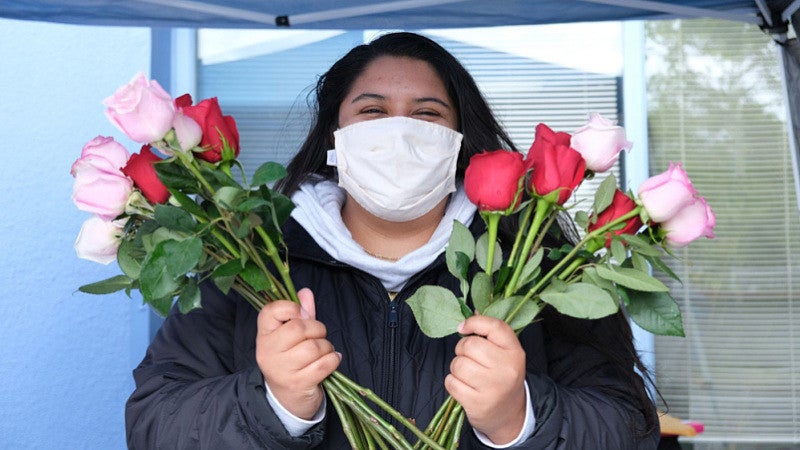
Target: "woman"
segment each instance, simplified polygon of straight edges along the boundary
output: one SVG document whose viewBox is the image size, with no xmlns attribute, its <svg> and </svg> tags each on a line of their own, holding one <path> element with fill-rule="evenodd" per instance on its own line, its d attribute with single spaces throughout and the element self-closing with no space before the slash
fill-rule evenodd
<svg viewBox="0 0 800 450">
<path fill-rule="evenodd" d="M 137 386 L 126 407 L 128 441 L 131 448 L 348 448 L 337 417 L 330 411 L 319 383 L 336 368 L 371 390 L 424 426 L 449 393 L 463 405 L 468 421 L 461 438 L 461 448 L 655 448 L 658 437 L 654 409 L 633 366 L 638 365 L 628 324 L 622 314 L 598 321 L 575 320 L 546 309 L 542 321 L 528 327 L 519 337 L 502 321 L 479 315 L 464 321 L 457 335 L 432 340 L 421 333 L 405 301 L 421 285 L 437 284 L 457 291 L 459 283 L 447 271 L 442 254 L 455 219 L 467 225 L 477 236 L 483 227 L 459 184 L 470 156 L 486 149 L 513 148 L 469 74 L 452 55 L 427 38 L 409 33 L 394 33 L 357 47 L 332 66 L 317 84 L 317 118 L 303 146 L 288 167 L 289 175 L 280 187 L 298 205 L 284 230 L 294 283 L 300 288 L 301 306 L 287 301 L 272 302 L 259 313 L 245 302 L 227 298 L 210 284 L 203 288 L 203 309 L 184 315 L 174 312 L 167 319 L 134 374 Z"/>
</svg>

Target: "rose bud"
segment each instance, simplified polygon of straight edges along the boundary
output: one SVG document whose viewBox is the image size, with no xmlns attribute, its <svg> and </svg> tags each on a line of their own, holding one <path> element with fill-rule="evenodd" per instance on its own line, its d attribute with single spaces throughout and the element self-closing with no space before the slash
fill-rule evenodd
<svg viewBox="0 0 800 450">
<path fill-rule="evenodd" d="M 680 163 L 676 164 L 670 163 L 668 170 L 644 181 L 638 189 L 638 196 L 649 217 L 653 222 L 662 223 L 670 219 L 686 206 L 694 203 L 697 192 Z"/>
<path fill-rule="evenodd" d="M 162 160 L 158 156 L 152 153 L 150 145 L 144 145 L 138 154 L 133 154 L 127 164 L 121 171 L 133 180 L 134 184 L 151 203 L 164 203 L 169 199 L 170 194 L 166 187 L 158 177 L 153 164 Z"/>
<path fill-rule="evenodd" d="M 505 211 L 511 207 L 517 193 L 520 178 L 524 176 L 526 171 L 521 153 L 504 150 L 497 150 L 473 155 L 465 172 L 464 184 L 466 193 L 470 201 L 476 205 L 482 211 Z"/>
<path fill-rule="evenodd" d="M 590 223 L 588 227 L 588 233 L 596 230 L 633 211 L 637 206 L 634 200 L 618 189 L 616 189 L 612 202 L 609 206 L 597 215 L 596 221 Z M 606 240 L 605 245 L 608 247 L 611 243 L 611 234 L 619 235 L 626 234 L 636 234 L 643 224 L 638 214 L 626 220 L 622 228 L 613 230 L 606 233 Z"/>
<path fill-rule="evenodd" d="M 206 151 L 196 153 L 198 157 L 210 162 L 217 162 L 222 159 L 223 139 L 234 152 L 234 156 L 239 154 L 239 134 L 233 117 L 223 115 L 216 96 L 202 101 L 194 106 L 180 106 L 182 113 L 196 122 L 202 131 L 202 138 L 199 145 Z M 191 102 L 191 97 L 182 96 L 176 104 L 185 105 L 187 99 Z"/>
<path fill-rule="evenodd" d="M 103 103 L 107 108 L 105 113 L 109 120 L 132 140 L 141 143 L 149 143 L 162 139 L 172 127 L 175 110 L 173 100 L 165 90 L 154 80 L 148 81 L 141 71 L 128 84 L 121 87 L 111 96 L 105 99 Z"/>
<path fill-rule="evenodd" d="M 620 153 L 623 149 L 628 150 L 632 149 L 632 143 L 627 140 L 624 128 L 616 125 L 614 121 L 603 118 L 597 113 L 591 113 L 588 123 L 573 133 L 571 140 L 570 147 L 578 151 L 586 161 L 586 167 L 595 172 L 604 172 L 610 169 L 617 161 Z"/>
<path fill-rule="evenodd" d="M 116 259 L 118 249 L 120 245 L 124 226 L 127 219 L 106 221 L 98 216 L 93 216 L 85 221 L 74 244 L 77 256 L 81 258 L 107 265 Z"/>
<path fill-rule="evenodd" d="M 529 151 L 525 161 L 526 167 L 533 170 L 531 176 L 531 191 L 542 197 L 558 190 L 557 204 L 562 204 L 571 196 L 573 191 L 583 181 L 585 170 L 585 162 L 581 154 L 565 145 L 556 142 L 569 142 L 569 135 L 565 133 L 554 133 L 542 124 L 538 124 L 536 137 Z"/>
</svg>

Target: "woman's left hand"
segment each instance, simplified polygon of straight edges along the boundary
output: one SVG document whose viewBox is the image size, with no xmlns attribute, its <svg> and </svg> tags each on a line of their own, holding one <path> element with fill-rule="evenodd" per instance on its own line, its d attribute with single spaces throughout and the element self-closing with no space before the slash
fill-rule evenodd
<svg viewBox="0 0 800 450">
<path fill-rule="evenodd" d="M 461 404 L 472 427 L 486 435 L 494 443 L 500 445 L 510 442 L 516 438 L 522 429 L 526 415 L 525 366 L 526 356 L 516 335 L 509 325 L 499 319 L 477 315 L 469 318 L 460 325 L 458 331 L 465 336 L 456 344 L 455 355 L 450 367 L 451 373 L 445 378 L 445 387 L 452 397 Z"/>
</svg>

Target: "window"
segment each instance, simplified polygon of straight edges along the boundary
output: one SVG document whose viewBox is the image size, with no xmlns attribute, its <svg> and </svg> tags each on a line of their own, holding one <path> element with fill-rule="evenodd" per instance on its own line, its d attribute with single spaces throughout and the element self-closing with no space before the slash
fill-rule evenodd
<svg viewBox="0 0 800 450">
<path fill-rule="evenodd" d="M 422 32 L 446 47 L 468 68 L 515 144 L 525 152 L 532 142 L 536 124 L 543 121 L 557 131 L 573 131 L 586 122 L 589 112 L 596 111 L 613 120 L 619 118 L 621 58 L 619 23 L 527 27 L 503 27 L 480 30 L 427 30 Z M 376 33 L 369 31 L 347 31 L 201 30 L 198 39 L 200 62 L 198 73 L 198 97 L 218 96 L 224 111 L 236 118 L 240 130 L 242 151 L 240 158 L 247 169 L 253 170 L 264 161 L 271 160 L 286 163 L 299 147 L 307 131 L 309 122 L 307 96 L 312 93 L 317 77 L 353 46 L 371 40 Z M 581 188 L 590 192 L 603 179 L 599 177 Z M 583 45 L 590 34 L 598 44 L 590 49 Z"/>
<path fill-rule="evenodd" d="M 687 338 L 657 337 L 655 343 L 657 384 L 673 415 L 705 423 L 705 432 L 694 439 L 695 448 L 738 448 L 733 443 L 745 443 L 747 448 L 783 448 L 800 443 L 800 249 L 800 217 L 794 187 L 778 56 L 773 43 L 755 26 L 722 21 L 696 20 L 651 22 L 646 25 L 650 155 L 651 173 L 663 172 L 670 161 L 681 161 L 701 194 L 707 197 L 717 216 L 717 239 L 695 243 L 677 254 L 679 259 L 670 261 L 684 284 L 671 283 L 674 296 L 681 306 Z"/>
</svg>

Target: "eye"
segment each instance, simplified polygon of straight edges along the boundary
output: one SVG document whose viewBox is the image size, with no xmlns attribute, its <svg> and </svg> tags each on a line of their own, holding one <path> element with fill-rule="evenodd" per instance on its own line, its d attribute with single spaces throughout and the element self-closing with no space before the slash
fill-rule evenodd
<svg viewBox="0 0 800 450">
<path fill-rule="evenodd" d="M 375 106 L 369 106 L 371 107 L 366 107 L 361 109 L 359 113 L 361 114 L 370 115 L 386 114 L 385 110 L 382 108 Z"/>
</svg>

